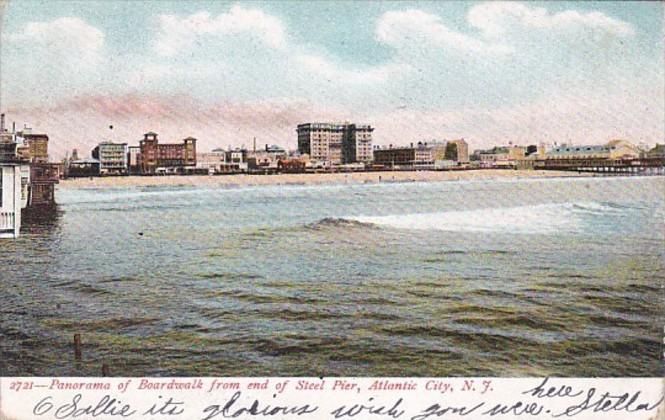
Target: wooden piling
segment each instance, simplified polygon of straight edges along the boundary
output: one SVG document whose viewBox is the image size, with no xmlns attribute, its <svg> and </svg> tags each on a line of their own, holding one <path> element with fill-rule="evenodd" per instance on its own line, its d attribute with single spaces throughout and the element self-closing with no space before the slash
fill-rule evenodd
<svg viewBox="0 0 665 420">
<path fill-rule="evenodd" d="M 101 367 L 102 372 L 102 376 L 105 377 L 111 376 L 110 375 L 110 371 L 108 365 L 105 363 L 103 363 Z"/>
<path fill-rule="evenodd" d="M 82 354 L 81 335 L 77 332 L 74 336 L 74 345 L 75 357 L 78 361 L 82 358 Z"/>
</svg>

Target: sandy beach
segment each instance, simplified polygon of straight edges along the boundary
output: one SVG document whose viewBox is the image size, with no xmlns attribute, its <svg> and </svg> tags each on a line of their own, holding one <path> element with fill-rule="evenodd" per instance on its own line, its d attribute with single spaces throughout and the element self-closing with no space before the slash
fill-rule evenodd
<svg viewBox="0 0 665 420">
<path fill-rule="evenodd" d="M 134 187 L 165 186 L 223 186 L 234 187 L 268 185 L 304 185 L 356 183 L 401 182 L 427 182 L 469 180 L 498 180 L 515 179 L 594 176 L 590 174 L 562 171 L 512 170 L 471 170 L 467 171 L 425 171 L 337 173 L 323 174 L 296 174 L 252 175 L 242 174 L 207 176 L 196 175 L 192 176 L 136 176 L 114 177 L 74 178 L 61 181 L 57 188 L 77 188 Z"/>
</svg>

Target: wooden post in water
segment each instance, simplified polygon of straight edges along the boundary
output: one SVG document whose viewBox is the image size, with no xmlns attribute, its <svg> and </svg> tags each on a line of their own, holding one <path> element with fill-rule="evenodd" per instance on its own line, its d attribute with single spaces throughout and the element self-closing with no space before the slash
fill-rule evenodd
<svg viewBox="0 0 665 420">
<path fill-rule="evenodd" d="M 81 335 L 77 332 L 74 336 L 74 343 L 75 357 L 78 361 L 82 358 L 82 354 Z"/>
<path fill-rule="evenodd" d="M 111 376 L 110 375 L 110 371 L 108 365 L 105 363 L 103 363 L 101 368 L 102 372 L 102 376 L 105 377 Z"/>
</svg>

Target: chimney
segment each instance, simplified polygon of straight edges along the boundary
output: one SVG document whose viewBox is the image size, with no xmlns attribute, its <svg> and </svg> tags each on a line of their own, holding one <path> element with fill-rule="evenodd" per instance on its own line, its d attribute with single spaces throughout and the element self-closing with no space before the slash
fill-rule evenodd
<svg viewBox="0 0 665 420">
<path fill-rule="evenodd" d="M 4 132 L 5 130 L 5 114 L 3 113 L 1 114 L 0 115 L 0 132 Z"/>
<path fill-rule="evenodd" d="M 15 135 L 16 131 L 16 123 L 14 122 L 12 122 L 12 133 L 14 133 Z"/>
</svg>

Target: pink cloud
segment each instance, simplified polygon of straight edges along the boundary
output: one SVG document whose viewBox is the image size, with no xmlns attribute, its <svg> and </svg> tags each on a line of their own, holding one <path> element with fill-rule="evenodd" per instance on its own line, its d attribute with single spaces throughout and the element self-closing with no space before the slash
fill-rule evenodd
<svg viewBox="0 0 665 420">
<path fill-rule="evenodd" d="M 292 148 L 296 147 L 295 126 L 300 123 L 315 120 L 340 120 L 342 112 L 332 109 L 321 110 L 308 101 L 298 100 L 276 100 L 252 102 L 228 102 L 204 103 L 188 95 L 152 95 L 129 94 L 116 96 L 104 96 L 100 95 L 80 96 L 47 106 L 27 106 L 11 107 L 6 110 L 8 120 L 20 121 L 32 126 L 34 131 L 47 133 L 50 138 L 50 153 L 53 159 L 59 159 L 76 147 L 85 156 L 99 141 L 108 140 L 137 144 L 146 131 L 156 131 L 163 142 L 176 142 L 188 136 L 195 136 L 199 141 L 199 150 L 204 151 L 221 146 L 250 146 L 255 136 L 258 144 L 273 143 Z"/>
</svg>

